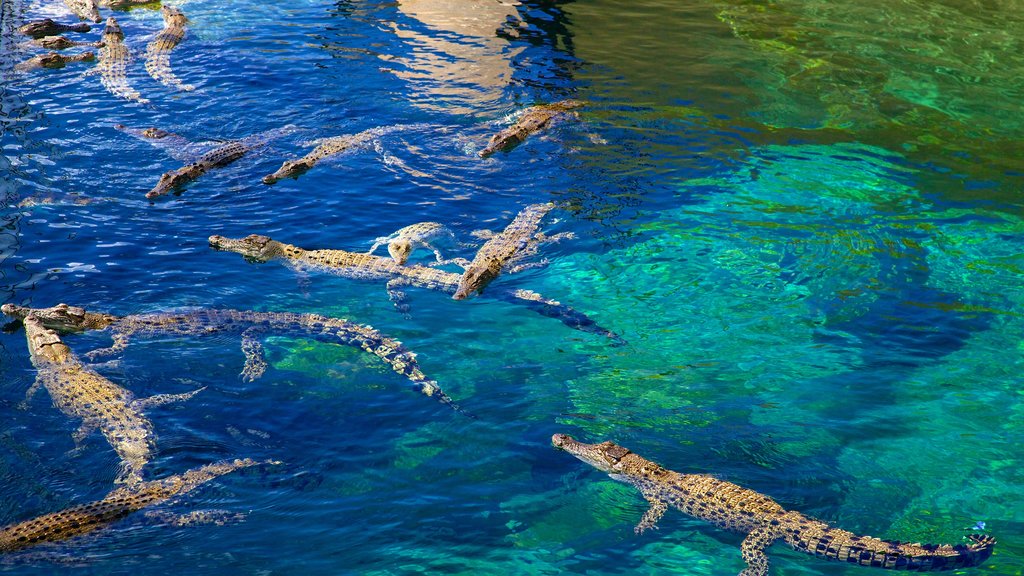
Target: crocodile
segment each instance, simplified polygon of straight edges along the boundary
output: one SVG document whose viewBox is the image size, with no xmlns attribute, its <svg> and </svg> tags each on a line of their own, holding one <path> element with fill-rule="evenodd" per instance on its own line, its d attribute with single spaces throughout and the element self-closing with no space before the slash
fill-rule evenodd
<svg viewBox="0 0 1024 576">
<path fill-rule="evenodd" d="M 39 68 L 48 68 L 52 69 L 63 68 L 66 64 L 74 62 L 89 62 L 94 61 L 96 57 L 93 52 L 85 52 L 80 54 L 67 56 L 56 52 L 49 52 L 49 53 L 33 57 L 15 66 L 15 69 L 19 71 L 26 71 Z"/>
<path fill-rule="evenodd" d="M 149 103 L 148 99 L 142 98 L 140 93 L 129 86 L 126 75 L 128 66 L 132 59 L 131 52 L 124 42 L 124 34 L 114 17 L 108 17 L 102 36 L 102 41 L 104 45 L 100 50 L 99 70 L 101 75 L 101 81 L 105 88 L 114 95 L 123 98 L 137 101 L 144 104 Z"/>
<path fill-rule="evenodd" d="M 444 393 L 436 382 L 425 375 L 416 360 L 416 355 L 402 344 L 371 327 L 341 319 L 312 314 L 242 311 L 226 309 L 205 309 L 174 313 L 156 313 L 122 316 L 87 311 L 82 308 L 63 304 L 43 309 L 28 308 L 8 303 L 0 307 L 4 314 L 22 320 L 30 316 L 37 318 L 47 328 L 62 333 L 107 330 L 113 339 L 113 345 L 107 349 L 95 350 L 85 355 L 90 359 L 124 350 L 132 335 L 170 334 L 179 335 L 201 335 L 217 333 L 241 333 L 242 346 L 247 358 L 242 374 L 243 380 L 252 381 L 261 376 L 267 365 L 259 338 L 264 333 L 308 336 L 318 341 L 356 347 L 380 358 L 396 372 L 410 380 L 418 391 L 458 410 L 458 406 Z"/>
<path fill-rule="evenodd" d="M 117 453 L 122 462 L 122 470 L 117 479 L 118 483 L 139 483 L 142 469 L 148 462 L 154 440 L 151 422 L 141 413 L 145 408 L 188 399 L 201 390 L 175 395 L 159 395 L 144 399 L 135 399 L 131 393 L 103 377 L 80 361 L 63 342 L 56 332 L 45 327 L 39 318 L 29 315 L 23 319 L 31 360 L 37 371 L 37 378 L 26 394 L 26 403 L 42 385 L 47 389 L 56 406 L 68 416 L 82 419 L 82 424 L 73 436 L 77 446 L 93 430 L 98 428 Z"/>
<path fill-rule="evenodd" d="M 152 7 L 160 4 L 161 0 L 99 0 L 99 6 L 109 8 L 113 10 L 125 11 L 135 7 Z"/>
<path fill-rule="evenodd" d="M 51 19 L 47 18 L 46 19 L 30 22 L 18 28 L 19 33 L 35 38 L 40 38 L 59 34 L 63 32 L 78 32 L 83 33 L 91 31 L 91 26 L 85 23 L 67 24 L 60 24 Z"/>
<path fill-rule="evenodd" d="M 399 264 L 404 265 L 414 250 L 419 247 L 426 248 L 434 252 L 437 264 L 446 263 L 440 251 L 434 244 L 440 243 L 453 244 L 455 240 L 453 233 L 445 226 L 437 222 L 420 222 L 402 228 L 387 237 L 378 237 L 366 254 L 372 254 L 381 244 L 387 244 L 389 254 Z"/>
<path fill-rule="evenodd" d="M 180 9 L 164 5 L 161 9 L 164 24 L 164 28 L 147 47 L 145 67 L 150 76 L 166 86 L 184 91 L 191 91 L 196 88 L 192 85 L 183 83 L 171 70 L 169 57 L 171 52 L 183 39 L 185 35 L 185 26 L 188 21 L 186 17 Z"/>
<path fill-rule="evenodd" d="M 452 294 L 458 289 L 460 275 L 419 265 L 407 266 L 399 265 L 392 259 L 341 250 L 309 250 L 276 241 L 266 236 L 253 234 L 241 239 L 233 239 L 215 235 L 209 238 L 210 245 L 216 249 L 236 252 L 253 262 L 265 262 L 276 259 L 284 260 L 287 265 L 300 272 L 309 271 L 332 274 L 348 278 L 366 280 L 386 280 L 390 298 L 400 310 L 405 311 L 404 294 L 397 289 L 406 286 L 416 286 Z M 506 290 L 489 292 L 489 296 L 524 305 L 545 316 L 556 318 L 571 328 L 608 337 L 617 345 L 626 343 L 621 337 L 595 323 L 591 318 L 572 308 L 528 290 Z"/>
<path fill-rule="evenodd" d="M 740 547 L 746 566 L 739 576 L 766 576 L 770 563 L 765 549 L 779 539 L 798 551 L 824 558 L 857 565 L 908 571 L 946 571 L 979 565 L 992 554 L 995 538 L 981 534 L 969 536 L 969 543 L 953 545 L 914 544 L 856 535 L 795 511 L 788 511 L 766 495 L 708 475 L 680 473 L 666 469 L 610 441 L 597 444 L 582 443 L 565 434 L 554 434 L 552 444 L 611 476 L 615 480 L 632 484 L 651 505 L 634 530 L 638 534 L 653 528 L 670 505 L 691 516 L 708 521 L 720 528 L 747 534 Z"/>
<path fill-rule="evenodd" d="M 316 147 L 310 152 L 301 158 L 285 161 L 277 171 L 262 178 L 262 183 L 270 185 L 288 177 L 296 178 L 310 169 L 327 157 L 334 156 L 349 151 L 365 148 L 372 144 L 380 137 L 392 132 L 412 128 L 420 125 L 401 125 L 371 128 L 358 133 L 326 138 L 316 141 Z"/>
<path fill-rule="evenodd" d="M 513 125 L 500 131 L 492 137 L 485 148 L 478 153 L 480 157 L 485 158 L 499 151 L 506 151 L 510 150 L 522 142 L 530 135 L 546 128 L 550 125 L 553 119 L 565 113 L 585 105 L 582 101 L 570 99 L 549 104 L 534 106 L 527 108 Z"/>
<path fill-rule="evenodd" d="M 204 151 L 209 151 L 212 146 L 217 146 L 208 142 L 193 142 L 182 136 L 156 127 L 149 127 L 144 129 L 128 127 L 122 124 L 115 124 L 114 128 L 138 138 L 146 141 L 159 148 L 172 158 L 186 163 L 190 163 L 201 157 Z"/>
<path fill-rule="evenodd" d="M 59 542 L 101 529 L 137 511 L 162 503 L 191 491 L 211 480 L 239 469 L 262 464 L 277 464 L 272 461 L 260 462 L 250 459 L 238 459 L 231 461 L 222 461 L 189 470 L 181 474 L 114 489 L 101 500 L 79 505 L 0 528 L 0 553 L 8 553 L 23 550 L 45 543 Z"/>
<path fill-rule="evenodd" d="M 180 168 L 166 172 L 160 178 L 156 186 L 144 195 L 148 199 L 153 199 L 167 194 L 194 180 L 211 169 L 225 166 L 244 156 L 248 153 L 265 145 L 269 139 L 263 135 L 255 135 L 225 143 L 202 155 L 196 160 Z"/>
<path fill-rule="evenodd" d="M 98 8 L 97 0 L 64 0 L 64 2 L 75 15 L 84 20 L 90 20 L 97 23 L 101 22 L 101 19 Z"/>
<path fill-rule="evenodd" d="M 540 222 L 549 211 L 555 208 L 555 203 L 532 204 L 523 209 L 501 233 L 495 234 L 480 248 L 474 258 L 465 269 L 453 298 L 457 300 L 463 299 L 475 292 L 480 292 L 504 270 L 509 268 L 510 263 L 536 251 L 537 244 L 542 241 L 552 241 L 565 237 L 572 237 L 569 233 L 549 237 L 537 232 Z"/>
<path fill-rule="evenodd" d="M 58 35 L 52 35 L 32 40 L 32 44 L 39 47 L 50 50 L 61 50 L 72 47 L 79 46 L 86 46 L 100 48 L 103 46 L 102 42 L 89 42 L 73 41 Z"/>
</svg>

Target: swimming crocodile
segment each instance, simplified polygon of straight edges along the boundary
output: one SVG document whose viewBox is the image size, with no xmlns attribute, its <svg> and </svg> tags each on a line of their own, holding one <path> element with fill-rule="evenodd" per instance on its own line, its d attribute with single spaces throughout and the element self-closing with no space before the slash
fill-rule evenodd
<svg viewBox="0 0 1024 576">
<path fill-rule="evenodd" d="M 339 250 L 309 250 L 276 241 L 266 236 L 254 234 L 241 239 L 232 239 L 217 235 L 209 237 L 209 244 L 216 249 L 237 252 L 252 262 L 265 262 L 276 259 L 281 259 L 298 272 L 310 271 L 327 273 L 349 278 L 365 280 L 387 280 L 387 288 L 390 298 L 401 311 L 405 308 L 404 294 L 397 289 L 406 286 L 416 286 L 452 294 L 458 289 L 460 275 L 419 265 L 403 266 L 388 258 Z M 598 325 L 586 315 L 560 303 L 528 290 L 506 290 L 492 291 L 488 295 L 507 301 L 524 305 L 545 316 L 556 318 L 571 328 L 608 337 L 618 345 L 626 343 L 621 337 Z"/>
<path fill-rule="evenodd" d="M 570 99 L 545 105 L 534 106 L 527 108 L 513 125 L 500 131 L 492 137 L 486 147 L 478 153 L 480 157 L 485 158 L 499 151 L 508 151 L 522 142 L 530 135 L 548 127 L 553 119 L 567 112 L 585 105 L 582 101 Z"/>
<path fill-rule="evenodd" d="M 64 2 L 73 13 L 83 20 L 90 20 L 97 23 L 101 22 L 101 19 L 98 8 L 97 0 L 64 0 Z"/>
<path fill-rule="evenodd" d="M 114 95 L 125 99 L 134 100 L 144 104 L 150 101 L 142 98 L 139 92 L 130 87 L 127 81 L 127 69 L 132 59 L 131 52 L 125 44 L 123 32 L 114 17 L 108 17 L 102 36 L 102 41 L 104 45 L 100 50 L 99 70 L 101 75 L 101 81 L 105 88 Z"/>
<path fill-rule="evenodd" d="M 90 359 L 124 350 L 132 335 L 172 334 L 177 335 L 203 335 L 217 333 L 241 333 L 246 362 L 242 378 L 251 382 L 261 376 L 267 365 L 259 337 L 268 332 L 278 335 L 301 335 L 323 342 L 357 347 L 380 358 L 399 374 L 409 379 L 420 392 L 454 408 L 459 409 L 434 380 L 428 378 L 422 371 L 413 352 L 397 341 L 368 326 L 356 324 L 347 320 L 312 314 L 206 309 L 176 313 L 157 313 L 123 316 L 92 312 L 65 304 L 43 309 L 32 309 L 8 303 L 0 307 L 4 314 L 20 320 L 30 316 L 37 318 L 46 328 L 63 333 L 93 330 L 108 330 L 114 342 L 110 348 L 92 351 L 85 356 Z"/>
<path fill-rule="evenodd" d="M 530 205 L 523 209 L 507 227 L 500 233 L 493 235 L 478 251 L 472 262 L 466 267 L 453 298 L 460 301 L 475 292 L 480 292 L 504 270 L 509 268 L 510 263 L 535 252 L 537 244 L 541 241 L 552 241 L 569 235 L 565 234 L 549 237 L 537 232 L 541 221 L 548 212 L 555 207 L 555 203 L 547 203 Z"/>
<path fill-rule="evenodd" d="M 51 50 L 61 50 L 72 47 L 79 46 L 87 46 L 99 48 L 103 46 L 102 42 L 89 42 L 73 41 L 58 35 L 46 36 L 32 40 L 31 43 L 36 46 Z"/>
<path fill-rule="evenodd" d="M 551 439 L 553 444 L 618 480 L 637 487 L 651 506 L 634 530 L 638 534 L 653 528 L 670 505 L 689 515 L 708 521 L 721 528 L 747 534 L 741 545 L 742 556 L 747 565 L 739 576 L 767 576 L 769 564 L 766 548 L 779 539 L 798 551 L 824 558 L 858 565 L 909 571 L 944 571 L 979 565 L 991 555 L 995 541 L 991 536 L 971 535 L 969 543 L 953 545 L 911 544 L 856 535 L 795 511 L 788 511 L 767 496 L 708 475 L 682 474 L 667 469 L 609 441 L 598 444 L 585 444 L 563 434 L 555 434 Z"/>
<path fill-rule="evenodd" d="M 65 32 L 88 32 L 92 29 L 88 24 L 84 23 L 69 24 L 60 24 L 51 19 L 47 18 L 46 19 L 30 22 L 18 28 L 19 33 L 35 38 L 56 35 Z"/>
<path fill-rule="evenodd" d="M 446 263 L 438 248 L 434 244 L 440 243 L 449 244 L 455 243 L 454 235 L 447 227 L 437 222 L 420 222 L 402 228 L 387 237 L 378 237 L 366 254 L 371 254 L 382 244 L 387 244 L 389 254 L 399 264 L 404 265 L 413 251 L 419 246 L 433 251 L 437 263 Z"/>
<path fill-rule="evenodd" d="M 99 6 L 109 8 L 113 10 L 124 11 L 136 7 L 152 7 L 159 4 L 161 0 L 99 0 Z"/>
<path fill-rule="evenodd" d="M 180 9 L 164 5 L 161 9 L 164 22 L 164 28 L 147 47 L 145 67 L 150 76 L 166 86 L 185 91 L 191 91 L 196 88 L 192 85 L 183 83 L 171 70 L 169 57 L 171 52 L 183 39 L 185 35 L 185 26 L 188 21 Z"/>
<path fill-rule="evenodd" d="M 100 529 L 137 511 L 162 503 L 191 491 L 211 480 L 239 469 L 253 466 L 263 463 L 250 459 L 237 459 L 205 465 L 174 476 L 118 488 L 110 492 L 101 500 L 79 505 L 0 528 L 0 553 L 8 553 L 22 550 L 45 543 L 59 542 Z M 264 462 L 272 465 L 277 462 Z"/>
<path fill-rule="evenodd" d="M 76 62 L 90 62 L 96 59 L 94 52 L 85 52 L 80 54 L 67 56 L 56 52 L 51 52 L 46 54 L 36 56 L 29 59 L 16 65 L 15 69 L 21 71 L 26 71 L 38 68 L 46 68 L 55 69 L 64 67 L 66 64 Z"/>
<path fill-rule="evenodd" d="M 369 129 L 358 133 L 326 138 L 316 141 L 318 145 L 309 153 L 298 159 L 285 161 L 275 173 L 263 177 L 262 182 L 269 185 L 288 177 L 296 178 L 310 169 L 327 157 L 334 156 L 348 151 L 366 148 L 382 136 L 392 132 L 413 128 L 422 125 L 409 125 L 387 126 Z"/>
<path fill-rule="evenodd" d="M 81 363 L 53 330 L 47 329 L 38 318 L 30 315 L 23 319 L 31 360 L 37 371 L 37 378 L 26 394 L 26 403 L 42 385 L 47 389 L 56 406 L 68 416 L 82 419 L 82 424 L 73 436 L 76 446 L 93 430 L 98 428 L 122 460 L 122 471 L 116 482 L 137 483 L 141 481 L 141 470 L 148 463 L 154 439 L 151 422 L 141 413 L 144 408 L 187 399 L 200 391 L 171 395 L 159 395 L 144 399 L 135 399 L 130 392 L 116 385 Z"/>
<path fill-rule="evenodd" d="M 208 142 L 193 142 L 182 136 L 156 127 L 149 127 L 144 129 L 128 127 L 117 123 L 114 128 L 147 142 L 159 148 L 170 157 L 181 162 L 190 163 L 201 157 L 203 153 L 218 145 Z"/>
</svg>

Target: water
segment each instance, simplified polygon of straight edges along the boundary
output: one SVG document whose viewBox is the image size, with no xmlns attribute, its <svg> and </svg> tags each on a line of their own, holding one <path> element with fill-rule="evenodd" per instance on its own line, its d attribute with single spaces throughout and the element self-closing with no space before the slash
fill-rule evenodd
<svg viewBox="0 0 1024 576">
<path fill-rule="evenodd" d="M 196 306 L 313 312 L 369 323 L 417 351 L 422 368 L 477 419 L 464 418 L 420 395 L 376 359 L 351 349 L 289 337 L 266 338 L 270 370 L 254 384 L 239 380 L 243 359 L 236 337 L 138 338 L 102 374 L 140 396 L 207 388 L 190 402 L 152 410 L 158 442 L 149 477 L 167 476 L 221 458 L 281 459 L 285 464 L 226 476 L 164 508 L 176 513 L 218 508 L 247 515 L 243 522 L 178 528 L 135 515 L 103 532 L 3 564 L 0 570 L 39 575 L 74 566 L 82 573 L 397 574 L 738 573 L 740 539 L 670 511 L 654 534 L 631 533 L 646 506 L 639 494 L 548 445 L 554 431 L 591 441 L 611 439 L 677 471 L 713 473 L 852 531 L 901 540 L 956 542 L 979 520 L 999 539 L 994 557 L 971 573 L 1010 575 L 1024 572 L 1022 323 L 1024 231 L 1021 99 L 1024 20 L 1016 2 L 779 3 L 513 2 L 177 2 L 191 20 L 187 38 L 170 56 L 177 76 L 198 90 L 180 94 L 156 84 L 136 61 L 128 79 L 153 105 L 115 100 L 83 66 L 13 75 L 11 66 L 29 55 L 8 32 L 16 20 L 67 15 L 61 2 L 2 0 L 3 47 L 0 88 L 3 300 L 42 307 L 64 302 L 121 315 Z M 440 220 L 467 242 L 473 229 L 501 229 L 525 204 L 563 200 L 545 229 L 579 236 L 544 250 L 551 266 L 500 279 L 493 286 L 530 288 L 582 310 L 630 341 L 621 349 L 525 309 L 485 297 L 457 303 L 438 293 L 410 288 L 411 320 L 393 311 L 382 284 L 296 274 L 277 263 L 256 264 L 207 248 L 207 236 L 261 234 L 308 248 L 367 249 L 374 239 L 415 221 Z M 99 434 L 72 454 L 75 427 L 41 391 L 25 410 L 17 407 L 34 377 L 20 329 L 0 336 L 0 524 L 18 521 L 101 497 L 111 489 L 117 461 Z M 155 203 L 142 198 L 180 154 L 116 131 L 117 124 L 163 127 L 197 142 L 221 142 L 294 124 L 299 130 Z M 565 122 L 513 151 L 482 162 L 475 152 L 523 106 L 567 97 L 588 100 L 581 122 Z M 312 139 L 401 124 L 414 126 L 270 188 L 258 182 Z M 775 547 L 773 574 L 865 573 Z M 162 23 L 156 10 L 117 12 L 130 46 L 140 52 Z M 67 337 L 78 354 L 109 344 L 102 333 Z"/>
</svg>

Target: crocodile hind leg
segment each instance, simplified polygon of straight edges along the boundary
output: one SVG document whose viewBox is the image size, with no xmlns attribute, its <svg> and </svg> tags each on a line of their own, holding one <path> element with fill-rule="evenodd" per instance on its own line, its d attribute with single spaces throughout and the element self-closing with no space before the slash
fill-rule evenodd
<svg viewBox="0 0 1024 576">
<path fill-rule="evenodd" d="M 768 576 L 769 559 L 765 551 L 779 536 L 775 527 L 764 525 L 754 529 L 746 536 L 741 545 L 742 556 L 747 567 L 738 576 Z"/>
<path fill-rule="evenodd" d="M 83 447 L 82 445 L 86 437 L 98 428 L 98 423 L 91 419 L 85 419 L 76 431 L 71 435 L 76 447 L 69 453 L 76 454 L 81 451 Z"/>
<path fill-rule="evenodd" d="M 18 408 L 22 410 L 27 409 L 32 398 L 38 391 L 43 384 L 41 378 L 36 378 L 34 382 L 26 392 L 25 398 L 22 402 L 18 404 Z"/>
<path fill-rule="evenodd" d="M 265 350 L 259 338 L 262 334 L 263 330 L 253 327 L 244 331 L 241 336 L 241 347 L 246 359 L 243 369 L 240 375 L 242 380 L 248 382 L 254 381 L 262 376 L 265 372 L 268 366 L 265 355 Z"/>
<path fill-rule="evenodd" d="M 206 386 L 193 391 L 179 394 L 160 394 L 141 399 L 136 399 L 131 403 L 133 407 L 141 411 L 158 406 L 170 403 L 188 400 L 206 388 Z"/>
<path fill-rule="evenodd" d="M 126 349 L 129 341 L 129 337 L 128 333 L 120 332 L 116 332 L 112 334 L 113 341 L 111 346 L 107 348 L 96 349 L 84 354 L 85 358 L 91 361 L 101 357 L 110 355 L 121 352 Z"/>
<path fill-rule="evenodd" d="M 407 286 L 411 283 L 405 278 L 394 278 L 389 280 L 386 287 L 389 298 L 397 310 L 407 319 L 411 319 L 410 311 L 410 307 L 407 301 L 405 292 L 398 289 L 403 286 Z"/>
<path fill-rule="evenodd" d="M 166 511 L 155 510 L 147 511 L 144 515 L 148 520 L 178 527 L 210 524 L 218 526 L 223 526 L 229 523 L 242 522 L 245 518 L 245 514 L 226 510 L 216 509 L 212 510 L 199 510 L 184 514 L 177 514 Z"/>
</svg>

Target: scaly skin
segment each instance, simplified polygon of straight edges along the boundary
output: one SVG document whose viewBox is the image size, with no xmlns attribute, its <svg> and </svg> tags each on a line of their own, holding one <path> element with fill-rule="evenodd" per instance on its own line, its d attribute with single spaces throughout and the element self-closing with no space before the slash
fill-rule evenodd
<svg viewBox="0 0 1024 576">
<path fill-rule="evenodd" d="M 125 11 L 135 7 L 143 6 L 148 7 L 154 7 L 160 5 L 161 0 L 99 0 L 99 6 L 103 7 L 107 7 L 113 10 Z"/>
<path fill-rule="evenodd" d="M 485 158 L 499 151 L 506 151 L 510 150 L 522 142 L 530 135 L 546 128 L 550 125 L 552 119 L 571 110 L 584 106 L 584 102 L 577 100 L 565 100 L 551 104 L 534 106 L 527 109 L 523 113 L 513 125 L 500 131 L 491 138 L 487 146 L 478 153 L 480 157 Z"/>
<path fill-rule="evenodd" d="M 72 47 L 79 46 L 87 46 L 99 48 L 103 46 L 102 42 L 89 42 L 73 41 L 61 36 L 46 36 L 33 40 L 31 43 L 36 46 L 51 50 L 61 50 Z"/>
<path fill-rule="evenodd" d="M 254 466 L 261 463 L 250 459 L 239 459 L 232 461 L 223 461 L 190 470 L 182 474 L 113 490 L 103 499 L 0 528 L 0 554 L 22 550 L 44 543 L 58 542 L 95 531 L 144 508 L 159 504 L 188 492 L 215 478 L 242 468 Z"/>
<path fill-rule="evenodd" d="M 556 206 L 553 203 L 531 205 L 522 210 L 503 232 L 495 235 L 480 248 L 470 265 L 465 269 L 453 298 L 457 300 L 463 299 L 475 292 L 479 292 L 499 275 L 503 269 L 533 241 L 543 217 Z"/>
<path fill-rule="evenodd" d="M 302 335 L 323 342 L 357 347 L 380 358 L 396 372 L 408 378 L 420 392 L 454 408 L 459 409 L 440 388 L 436 381 L 428 378 L 421 370 L 412 352 L 399 342 L 370 327 L 353 323 L 347 320 L 311 314 L 206 309 L 180 313 L 154 313 L 120 317 L 108 314 L 91 312 L 64 304 L 44 309 L 33 309 L 5 303 L 0 309 L 6 315 L 20 319 L 31 316 L 37 318 L 46 328 L 63 333 L 93 330 L 109 330 L 114 342 L 112 348 L 90 352 L 89 357 L 123 350 L 132 335 L 174 334 L 186 336 L 219 333 L 241 333 L 247 358 L 243 378 L 251 381 L 261 376 L 266 365 L 257 337 L 268 331 L 277 335 Z"/>
<path fill-rule="evenodd" d="M 411 128 L 418 125 L 399 125 L 373 128 L 357 133 L 327 138 L 319 141 L 318 145 L 309 153 L 298 159 L 285 161 L 275 173 L 263 177 L 262 182 L 269 185 L 288 177 L 296 178 L 316 165 L 323 159 L 349 151 L 365 148 L 371 144 L 380 137 L 392 132 Z"/>
<path fill-rule="evenodd" d="M 51 52 L 46 54 L 33 57 L 15 66 L 15 70 L 26 71 L 39 68 L 46 68 L 55 69 L 64 67 L 67 63 L 80 62 L 90 62 L 96 59 L 94 52 L 85 52 L 80 54 L 67 56 L 55 52 Z"/>
<path fill-rule="evenodd" d="M 81 419 L 83 423 L 74 436 L 77 444 L 91 431 L 98 428 L 121 459 L 123 471 L 117 482 L 139 483 L 142 479 L 141 471 L 148 462 L 154 441 L 151 422 L 142 414 L 143 406 L 187 399 L 198 391 L 181 395 L 158 397 L 138 402 L 130 392 L 116 385 L 81 363 L 53 330 L 47 329 L 39 319 L 29 315 L 23 319 L 31 360 L 37 371 L 37 380 L 27 394 L 26 400 L 32 396 L 39 386 L 45 386 L 57 407 L 68 416 Z"/>
<path fill-rule="evenodd" d="M 97 0 L 64 0 L 64 2 L 72 12 L 76 14 L 80 18 L 84 20 L 90 20 L 97 23 L 101 22 L 101 18 L 99 14 Z"/>
<path fill-rule="evenodd" d="M 909 571 L 946 571 L 979 565 L 991 555 L 995 540 L 988 536 L 970 535 L 970 544 L 944 545 L 912 544 L 855 535 L 794 511 L 788 511 L 768 497 L 752 490 L 706 475 L 682 474 L 669 470 L 609 441 L 598 444 L 585 444 L 563 434 L 554 434 L 551 443 L 618 480 L 628 483 L 639 489 L 651 506 L 635 529 L 638 534 L 653 527 L 670 505 L 689 515 L 708 521 L 721 528 L 747 534 L 741 546 L 743 558 L 747 565 L 739 576 L 767 576 L 769 564 L 765 549 L 779 539 L 798 551 L 828 559 L 866 566 Z"/>
<path fill-rule="evenodd" d="M 211 169 L 226 166 L 250 152 L 266 145 L 271 139 L 290 132 L 296 128 L 291 125 L 287 126 L 226 143 L 204 154 L 194 162 L 187 164 L 181 168 L 164 173 L 154 188 L 146 194 L 146 199 L 153 199 L 164 195 L 194 180 Z M 143 137 L 155 139 L 171 137 L 181 138 L 176 135 L 154 128 L 141 132 Z M 131 129 L 120 128 L 135 135 L 137 131 Z"/>
<path fill-rule="evenodd" d="M 251 235 L 241 239 L 232 239 L 216 235 L 209 238 L 210 245 L 216 249 L 237 252 L 251 261 L 260 262 L 281 259 L 298 269 L 332 274 L 348 278 L 367 280 L 388 280 L 388 290 L 392 300 L 400 301 L 403 295 L 395 289 L 402 286 L 415 286 L 454 294 L 458 287 L 460 275 L 418 265 L 402 266 L 390 259 L 340 250 L 306 250 L 296 246 L 275 241 L 268 237 L 259 235 Z M 618 345 L 626 343 L 619 336 L 599 326 L 587 316 L 569 307 L 528 290 L 504 290 L 490 295 L 507 301 L 525 305 L 545 316 L 556 318 L 572 328 L 609 337 Z"/>
<path fill-rule="evenodd" d="M 101 75 L 101 81 L 105 88 L 115 96 L 148 104 L 149 100 L 142 98 L 139 92 L 131 88 L 127 82 L 127 69 L 132 60 L 131 52 L 124 43 L 124 35 L 115 18 L 110 16 L 107 20 L 102 37 L 103 46 L 100 50 L 99 70 Z"/>
<path fill-rule="evenodd" d="M 58 23 L 48 18 L 42 20 L 30 22 L 17 29 L 19 33 L 35 38 L 40 38 L 59 34 L 63 32 L 79 32 L 83 33 L 91 30 L 91 27 L 85 23 L 80 23 L 69 25 Z"/>
<path fill-rule="evenodd" d="M 204 154 L 195 162 L 163 174 L 155 187 L 144 196 L 148 199 L 153 199 L 164 195 L 194 180 L 211 169 L 224 166 L 240 158 L 253 148 L 242 141 L 234 141 L 218 147 L 211 151 Z"/>
<path fill-rule="evenodd" d="M 192 91 L 196 87 L 184 83 L 172 72 L 169 59 L 170 52 L 182 41 L 185 35 L 185 26 L 188 21 L 180 9 L 164 5 L 161 9 L 164 22 L 164 28 L 147 47 L 145 67 L 150 76 L 166 86 L 185 91 Z"/>
<path fill-rule="evenodd" d="M 366 253 L 371 254 L 382 244 L 387 243 L 389 254 L 396 263 L 403 265 L 407 262 L 409 257 L 416 248 L 423 247 L 433 251 L 437 262 L 441 263 L 445 261 L 439 250 L 432 244 L 437 242 L 454 243 L 454 236 L 448 228 L 437 222 L 420 222 L 402 228 L 388 236 L 377 238 L 373 246 Z"/>
</svg>

